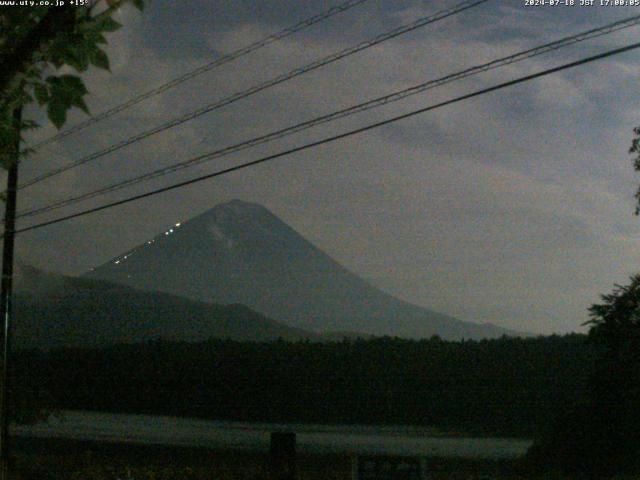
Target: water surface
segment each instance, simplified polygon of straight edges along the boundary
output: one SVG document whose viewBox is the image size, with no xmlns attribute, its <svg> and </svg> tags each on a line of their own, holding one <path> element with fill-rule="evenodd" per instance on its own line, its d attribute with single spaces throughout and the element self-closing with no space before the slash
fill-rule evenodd
<svg viewBox="0 0 640 480">
<path fill-rule="evenodd" d="M 297 433 L 298 450 L 311 453 L 351 453 L 495 459 L 522 457 L 531 444 L 530 440 L 495 438 L 477 438 L 433 436 L 433 430 L 417 427 L 340 426 L 296 424 L 253 423 L 205 420 L 159 416 L 118 414 L 74 411 L 65 411 L 61 418 L 52 418 L 47 422 L 29 426 L 14 426 L 11 433 L 19 436 L 69 439 L 199 447 L 264 450 L 268 449 L 271 431 L 293 431 Z"/>
</svg>

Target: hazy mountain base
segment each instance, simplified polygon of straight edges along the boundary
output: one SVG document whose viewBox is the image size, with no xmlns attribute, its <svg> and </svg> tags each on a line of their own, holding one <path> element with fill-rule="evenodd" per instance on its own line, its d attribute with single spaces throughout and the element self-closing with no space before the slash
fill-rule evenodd
<svg viewBox="0 0 640 480">
<path fill-rule="evenodd" d="M 228 305 L 208 304 L 157 292 L 145 292 L 103 281 L 71 277 L 44 272 L 21 264 L 18 279 L 18 287 L 14 302 L 16 332 L 15 345 L 19 348 L 36 348 L 45 349 L 65 347 L 99 348 L 120 343 L 137 343 L 161 338 L 166 340 L 195 342 L 213 338 L 223 338 L 248 341 L 272 341 L 279 338 L 292 341 L 306 339 L 314 341 L 329 341 L 359 334 L 346 332 L 334 332 L 322 334 L 291 327 L 268 318 L 243 305 Z"/>
</svg>

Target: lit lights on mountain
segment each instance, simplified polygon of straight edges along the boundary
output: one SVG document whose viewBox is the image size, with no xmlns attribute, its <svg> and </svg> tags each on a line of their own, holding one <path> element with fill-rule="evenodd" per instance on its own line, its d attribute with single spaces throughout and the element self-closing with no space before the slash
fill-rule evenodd
<svg viewBox="0 0 640 480">
<path fill-rule="evenodd" d="M 113 263 L 116 265 L 119 265 L 130 257 L 138 250 L 147 246 L 154 244 L 157 240 L 154 238 L 146 242 L 141 246 L 127 253 L 121 257 L 116 259 Z M 177 229 L 182 225 L 182 222 L 177 222 L 173 227 L 163 233 L 166 237 L 174 232 L 174 228 Z"/>
</svg>

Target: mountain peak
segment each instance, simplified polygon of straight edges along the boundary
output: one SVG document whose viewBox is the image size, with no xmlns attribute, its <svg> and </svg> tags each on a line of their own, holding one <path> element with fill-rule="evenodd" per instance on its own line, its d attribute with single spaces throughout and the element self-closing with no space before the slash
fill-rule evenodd
<svg viewBox="0 0 640 480">
<path fill-rule="evenodd" d="M 238 216 L 255 215 L 270 213 L 268 209 L 261 205 L 237 199 L 233 199 L 227 202 L 219 204 L 215 206 L 202 215 L 236 215 Z"/>
<path fill-rule="evenodd" d="M 187 224 L 194 225 L 202 224 L 224 226 L 222 225 L 252 224 L 269 223 L 278 218 L 267 209 L 261 205 L 244 201 L 238 199 L 234 199 L 227 202 L 219 204 L 186 222 Z"/>
<path fill-rule="evenodd" d="M 217 205 L 212 209 L 230 209 L 238 211 L 243 211 L 241 210 L 250 211 L 263 211 L 267 210 L 265 207 L 259 204 L 245 201 L 238 199 L 233 199 L 226 202 Z"/>
</svg>

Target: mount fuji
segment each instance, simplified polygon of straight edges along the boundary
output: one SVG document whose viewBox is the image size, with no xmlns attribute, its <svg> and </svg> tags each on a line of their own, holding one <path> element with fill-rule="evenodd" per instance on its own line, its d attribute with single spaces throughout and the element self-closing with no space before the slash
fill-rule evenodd
<svg viewBox="0 0 640 480">
<path fill-rule="evenodd" d="M 303 237 L 263 206 L 238 200 L 219 205 L 188 221 L 176 224 L 153 238 L 85 274 L 87 278 L 103 280 L 143 290 L 163 292 L 201 302 L 223 304 L 243 304 L 273 319 L 296 328 L 317 332 L 346 331 L 414 338 L 422 338 L 438 335 L 445 339 L 478 339 L 520 334 L 486 323 L 482 324 L 464 321 L 398 299 L 382 291 L 342 266 Z"/>
</svg>

